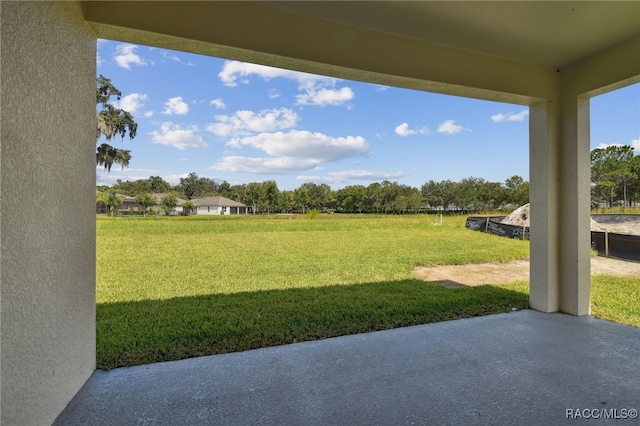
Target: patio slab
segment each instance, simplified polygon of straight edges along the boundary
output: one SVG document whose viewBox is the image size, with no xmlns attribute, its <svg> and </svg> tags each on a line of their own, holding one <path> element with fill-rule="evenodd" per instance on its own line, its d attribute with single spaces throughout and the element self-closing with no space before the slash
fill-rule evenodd
<svg viewBox="0 0 640 426">
<path fill-rule="evenodd" d="M 444 322 L 227 354 L 96 372 L 56 420 L 55 425 L 366 425 L 576 424 L 571 417 L 600 416 L 588 424 L 638 424 L 637 411 L 640 407 L 640 329 L 593 318 L 541 313 L 533 310 L 524 310 L 511 313 Z"/>
</svg>

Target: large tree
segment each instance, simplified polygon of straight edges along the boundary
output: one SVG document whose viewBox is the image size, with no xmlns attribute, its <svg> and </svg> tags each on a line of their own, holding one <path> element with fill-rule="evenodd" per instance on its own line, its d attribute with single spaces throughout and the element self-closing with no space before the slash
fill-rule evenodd
<svg viewBox="0 0 640 426">
<path fill-rule="evenodd" d="M 143 213 L 143 216 L 146 216 L 146 214 L 149 208 L 155 205 L 156 201 L 155 195 L 151 194 L 146 193 L 148 194 L 141 194 L 136 197 L 136 200 L 138 204 L 142 209 Z"/>
<path fill-rule="evenodd" d="M 515 175 L 511 177 L 506 179 L 504 184 L 506 188 L 506 202 L 517 206 L 521 206 L 529 202 L 529 182 L 525 181 L 521 176 Z"/>
<path fill-rule="evenodd" d="M 218 194 L 218 186 L 212 179 L 205 177 L 200 177 L 195 173 L 191 172 L 186 178 L 180 178 L 180 184 L 177 185 L 175 189 L 182 194 L 183 194 L 189 199 L 200 198 L 207 195 Z"/>
<path fill-rule="evenodd" d="M 591 151 L 591 176 L 593 195 L 599 204 L 606 199 L 610 207 L 617 201 L 622 201 L 625 207 L 629 200 L 628 188 L 634 189 L 635 185 L 639 178 L 636 168 L 636 161 L 632 147 L 627 145 L 621 146 L 612 145 L 602 148 L 597 148 Z"/>
<path fill-rule="evenodd" d="M 162 207 L 165 212 L 167 216 L 173 213 L 174 210 L 178 203 L 177 197 L 172 194 L 166 194 L 162 197 L 161 201 Z"/>
<path fill-rule="evenodd" d="M 115 107 L 109 102 L 113 96 L 119 101 L 122 95 L 120 91 L 112 84 L 110 80 L 101 75 L 97 78 L 96 99 L 97 104 L 101 109 L 97 112 L 96 143 L 103 135 L 108 142 L 117 135 L 120 135 L 123 140 L 127 134 L 131 140 L 136 136 L 137 130 L 137 124 L 129 112 Z M 130 151 L 116 148 L 107 143 L 103 143 L 97 148 L 96 157 L 97 164 L 103 166 L 106 170 L 110 171 L 113 164 L 119 164 L 123 169 L 128 166 L 131 158 Z"/>
</svg>

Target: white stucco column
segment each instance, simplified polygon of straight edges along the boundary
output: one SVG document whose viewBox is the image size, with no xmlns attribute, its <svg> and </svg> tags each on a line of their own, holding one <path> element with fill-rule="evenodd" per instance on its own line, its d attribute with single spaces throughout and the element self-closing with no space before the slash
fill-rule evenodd
<svg viewBox="0 0 640 426">
<path fill-rule="evenodd" d="M 549 98 L 533 103 L 530 107 L 530 119 L 531 245 L 531 269 L 530 304 L 535 309 L 547 312 L 559 311 L 575 315 L 590 315 L 590 114 L 589 107 L 590 97 L 623 87 L 640 81 L 640 37 L 636 37 L 614 47 L 554 73 L 555 88 Z"/>
<path fill-rule="evenodd" d="M 0 424 L 5 425 L 50 425 L 95 369 L 95 64 L 96 38 L 84 21 L 80 4 L 76 2 L 1 2 L 1 106 L 0 207 L 1 253 L 0 257 L 1 325 L 0 337 L 1 389 Z"/>
<path fill-rule="evenodd" d="M 559 222 L 558 212 L 559 184 L 560 141 L 559 134 L 560 118 L 558 101 L 554 100 L 541 100 L 530 106 L 530 224 L 531 228 L 530 239 L 530 303 L 532 308 L 545 312 L 554 312 L 559 310 L 559 289 L 560 283 L 558 262 L 559 258 L 559 240 L 558 236 Z"/>
<path fill-rule="evenodd" d="M 640 81 L 640 35 L 618 45 L 559 71 L 559 101 L 560 108 L 558 112 L 560 146 L 558 178 L 560 191 L 558 200 L 559 230 L 559 284 L 558 291 L 560 311 L 578 315 L 590 315 L 590 114 L 589 107 L 590 97 L 623 87 Z"/>
<path fill-rule="evenodd" d="M 590 230 L 590 122 L 588 97 L 564 92 L 561 101 L 561 144 L 559 176 L 560 180 L 559 215 L 559 244 L 560 311 L 576 315 L 590 315 L 590 247 L 591 243 Z"/>
<path fill-rule="evenodd" d="M 576 315 L 588 315 L 590 311 L 590 210 L 589 103 L 588 98 L 575 95 L 559 88 L 556 97 L 539 101 L 530 106 L 530 142 L 531 260 L 530 304 L 533 308 L 545 312 L 559 311 Z"/>
</svg>

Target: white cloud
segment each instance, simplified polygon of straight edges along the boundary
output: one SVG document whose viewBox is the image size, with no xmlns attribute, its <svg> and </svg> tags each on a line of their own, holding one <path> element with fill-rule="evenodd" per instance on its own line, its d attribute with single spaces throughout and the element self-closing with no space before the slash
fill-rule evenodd
<svg viewBox="0 0 640 426">
<path fill-rule="evenodd" d="M 270 89 L 268 93 L 268 97 L 271 99 L 275 99 L 281 96 L 281 95 L 277 90 L 272 88 L 273 89 Z"/>
<path fill-rule="evenodd" d="M 301 81 L 307 79 L 312 79 L 317 76 L 309 74 L 255 64 L 246 63 L 235 61 L 225 61 L 223 68 L 218 75 L 223 84 L 227 86 L 233 87 L 237 86 L 237 81 L 238 77 L 246 77 L 252 75 L 256 75 L 268 81 L 274 78 L 279 77 Z"/>
<path fill-rule="evenodd" d="M 416 134 L 428 135 L 429 134 L 429 130 L 427 127 L 423 127 L 418 129 L 410 129 L 408 123 L 405 122 L 397 126 L 394 131 L 400 136 L 404 137 Z"/>
<path fill-rule="evenodd" d="M 219 115 L 215 117 L 216 122 L 207 126 L 207 130 L 219 136 L 224 137 L 233 136 L 233 137 L 249 135 L 253 133 L 265 132 L 269 132 L 291 128 L 297 124 L 298 118 L 297 114 L 292 110 L 285 108 L 264 110 L 257 113 L 244 110 L 238 111 L 233 115 Z"/>
<path fill-rule="evenodd" d="M 340 105 L 353 99 L 355 96 L 354 92 L 348 87 L 344 87 L 338 90 L 322 88 L 318 89 L 314 88 L 308 88 L 305 94 L 296 95 L 296 104 L 301 105 L 328 106 L 326 105 Z"/>
<path fill-rule="evenodd" d="M 144 118 L 145 117 L 148 117 L 149 118 L 153 116 L 154 112 L 152 111 L 147 111 L 143 113 Z"/>
<path fill-rule="evenodd" d="M 313 168 L 318 164 L 315 161 L 296 158 L 281 157 L 263 158 L 255 158 L 239 156 L 225 156 L 217 163 L 209 168 L 217 171 L 236 172 L 259 174 L 284 173 L 292 173 Z"/>
<path fill-rule="evenodd" d="M 399 125 L 395 128 L 395 133 L 401 136 L 405 137 L 411 135 L 418 133 L 414 130 L 409 129 L 409 125 L 406 122 Z"/>
<path fill-rule="evenodd" d="M 234 139 L 227 144 L 232 147 L 250 146 L 260 150 L 272 156 L 288 157 L 302 159 L 308 159 L 318 163 L 332 162 L 347 158 L 362 156 L 368 151 L 369 146 L 365 139 L 359 136 L 351 136 L 334 138 L 323 134 L 304 131 L 292 130 L 288 132 L 264 133 L 253 136 Z"/>
<path fill-rule="evenodd" d="M 138 46 L 130 44 L 120 44 L 115 47 L 116 53 L 114 57 L 117 64 L 121 67 L 126 69 L 131 70 L 131 65 L 143 66 L 147 65 L 146 61 L 145 61 L 139 56 L 134 52 L 138 47 Z"/>
<path fill-rule="evenodd" d="M 632 147 L 634 152 L 636 152 L 640 154 L 640 138 L 636 139 L 634 139 L 627 145 Z M 606 148 L 610 146 L 617 146 L 619 147 L 624 145 L 622 144 L 616 143 L 608 144 L 604 143 L 600 143 L 596 148 L 598 149 L 602 149 Z"/>
<path fill-rule="evenodd" d="M 146 94 L 133 93 L 123 97 L 118 101 L 114 102 L 114 106 L 117 108 L 124 109 L 132 114 L 136 114 L 140 108 L 144 107 L 144 103 L 148 98 Z"/>
<path fill-rule="evenodd" d="M 602 149 L 606 148 L 610 146 L 621 146 L 621 144 L 611 144 L 601 143 L 595 148 L 598 149 Z"/>
<path fill-rule="evenodd" d="M 113 167 L 110 173 L 105 170 L 103 166 L 96 166 L 96 185 L 111 185 L 117 182 L 118 179 L 125 181 L 132 181 L 144 179 L 147 179 L 151 176 L 160 176 L 169 183 L 174 185 L 180 183 L 180 178 L 184 178 L 188 176 L 188 173 L 180 174 L 176 174 L 168 173 L 164 171 L 155 169 L 133 168 L 122 169 Z"/>
<path fill-rule="evenodd" d="M 395 179 L 404 176 L 405 172 L 379 172 L 363 170 L 348 170 L 346 171 L 330 172 L 325 176 L 297 176 L 295 180 L 306 182 L 319 182 L 339 184 L 354 180 L 377 181 L 382 180 Z"/>
<path fill-rule="evenodd" d="M 174 115 L 172 114 L 181 115 L 185 115 L 188 113 L 189 109 L 188 105 L 184 101 L 183 103 L 182 97 L 175 97 L 169 99 L 165 104 L 165 109 L 162 114 L 169 115 Z"/>
<path fill-rule="evenodd" d="M 510 112 L 505 114 L 501 113 L 491 116 L 491 118 L 494 122 L 513 121 L 520 122 L 524 120 L 529 114 L 529 110 L 525 109 L 518 113 L 512 113 Z"/>
<path fill-rule="evenodd" d="M 151 133 L 153 142 L 156 143 L 174 147 L 180 150 L 184 150 L 188 148 L 206 149 L 208 145 L 197 133 L 199 129 L 195 126 L 188 126 L 187 128 L 183 128 L 170 122 L 166 122 L 161 125 L 160 132 L 155 131 Z"/>
<path fill-rule="evenodd" d="M 320 164 L 365 155 L 368 149 L 368 144 L 364 138 L 351 136 L 335 138 L 319 133 L 292 130 L 286 133 L 281 132 L 273 133 L 263 133 L 253 136 L 233 139 L 227 144 L 233 148 L 252 147 L 266 153 L 269 157 L 226 156 L 210 168 L 219 171 L 241 172 L 262 174 L 267 173 L 292 173 L 315 168 Z"/>
<path fill-rule="evenodd" d="M 167 59 L 177 62 L 181 62 L 181 59 L 177 56 L 165 50 L 160 50 L 160 54 Z"/>
<path fill-rule="evenodd" d="M 438 128 L 438 132 L 442 133 L 455 134 L 459 133 L 463 130 L 463 126 L 457 125 L 455 124 L 455 120 L 445 120 Z"/>
<path fill-rule="evenodd" d="M 336 84 L 341 80 L 333 78 L 321 76 L 300 72 L 235 61 L 226 61 L 222 70 L 218 75 L 223 84 L 233 87 L 237 86 L 239 77 L 244 85 L 249 82 L 245 77 L 256 75 L 268 81 L 274 78 L 284 78 L 296 81 L 298 84 L 298 90 L 304 93 L 296 96 L 298 105 L 307 105 L 322 106 L 333 105 L 337 106 L 349 101 L 355 97 L 353 90 L 348 87 L 336 89 Z"/>
<path fill-rule="evenodd" d="M 214 99 L 210 101 L 210 105 L 214 105 L 217 109 L 225 109 L 226 107 L 226 106 L 222 99 L 218 98 L 219 99 Z"/>
</svg>

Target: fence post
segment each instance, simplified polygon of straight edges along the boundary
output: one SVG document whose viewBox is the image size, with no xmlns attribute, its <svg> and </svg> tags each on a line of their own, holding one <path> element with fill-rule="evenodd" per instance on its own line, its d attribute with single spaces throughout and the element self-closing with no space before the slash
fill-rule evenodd
<svg viewBox="0 0 640 426">
<path fill-rule="evenodd" d="M 605 241 L 605 257 L 609 257 L 609 246 L 608 235 L 608 231 L 605 230 L 605 235 L 604 233 Z"/>
<path fill-rule="evenodd" d="M 489 218 L 487 215 L 486 220 L 485 227 L 485 231 L 484 231 L 485 233 L 488 232 L 488 228 Z"/>
</svg>

